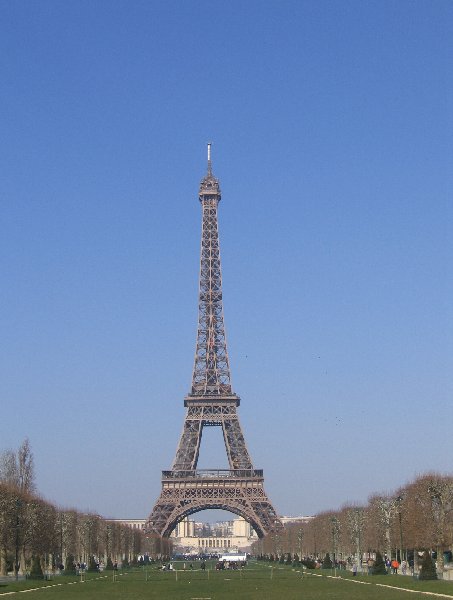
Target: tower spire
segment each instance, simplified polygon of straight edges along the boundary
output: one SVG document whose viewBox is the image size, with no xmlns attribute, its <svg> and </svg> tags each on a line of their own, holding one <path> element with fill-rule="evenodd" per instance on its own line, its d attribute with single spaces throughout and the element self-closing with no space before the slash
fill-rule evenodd
<svg viewBox="0 0 453 600">
<path fill-rule="evenodd" d="M 208 176 L 212 176 L 212 172 L 211 153 L 211 142 L 208 142 L 207 145 L 207 174 Z"/>
</svg>

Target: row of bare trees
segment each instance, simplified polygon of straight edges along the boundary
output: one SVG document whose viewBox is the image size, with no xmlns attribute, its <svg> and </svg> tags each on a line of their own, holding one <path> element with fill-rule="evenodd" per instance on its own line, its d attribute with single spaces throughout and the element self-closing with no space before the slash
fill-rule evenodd
<svg viewBox="0 0 453 600">
<path fill-rule="evenodd" d="M 93 557 L 98 561 L 131 561 L 144 551 L 144 536 L 141 530 L 133 529 L 122 524 L 109 521 L 96 514 L 86 514 L 72 509 L 68 510 L 59 508 L 41 498 L 35 493 L 33 459 L 28 440 L 25 440 L 16 453 L 10 449 L 0 455 L 0 573 L 4 575 L 15 570 L 18 575 L 29 569 L 33 558 L 39 557 L 43 570 L 51 570 L 61 565 L 66 566 L 68 560 L 88 564 Z"/>
<path fill-rule="evenodd" d="M 365 506 L 347 505 L 339 510 L 322 512 L 307 522 L 292 523 L 285 526 L 282 532 L 270 535 L 255 544 L 254 553 L 280 556 L 287 553 L 300 556 L 323 557 L 328 553 L 339 561 L 351 558 L 359 562 L 368 555 L 379 551 L 389 557 L 397 557 L 400 561 L 414 555 L 414 551 L 428 550 L 437 552 L 438 569 L 442 570 L 444 552 L 453 549 L 453 477 L 430 473 L 418 477 L 412 482 L 400 488 L 394 494 L 376 494 L 371 496 Z"/>
</svg>

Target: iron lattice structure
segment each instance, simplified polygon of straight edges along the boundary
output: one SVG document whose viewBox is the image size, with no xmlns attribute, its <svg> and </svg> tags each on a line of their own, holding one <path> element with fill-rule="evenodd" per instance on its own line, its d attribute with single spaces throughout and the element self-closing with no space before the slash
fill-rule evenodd
<svg viewBox="0 0 453 600">
<path fill-rule="evenodd" d="M 274 509 L 264 490 L 263 471 L 254 469 L 247 449 L 237 413 L 240 398 L 232 392 L 229 363 L 224 323 L 220 253 L 217 212 L 221 194 L 219 182 L 212 174 L 210 147 L 208 143 L 208 164 L 207 173 L 200 183 L 199 197 L 202 207 L 202 232 L 199 289 L 199 313 L 196 348 L 191 390 L 184 402 L 187 409 L 182 432 L 171 471 L 162 471 L 162 491 L 146 524 L 146 529 L 166 537 L 184 517 L 201 510 L 217 508 L 230 511 L 243 517 L 253 526 L 259 537 L 282 527 Z M 229 470 L 197 470 L 197 466 L 202 433 L 205 426 L 221 426 L 229 465 Z"/>
</svg>

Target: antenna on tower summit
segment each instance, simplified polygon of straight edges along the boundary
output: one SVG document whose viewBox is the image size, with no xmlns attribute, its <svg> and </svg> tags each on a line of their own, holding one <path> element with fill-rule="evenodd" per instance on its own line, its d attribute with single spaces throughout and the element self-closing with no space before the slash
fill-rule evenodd
<svg viewBox="0 0 453 600">
<path fill-rule="evenodd" d="M 207 149 L 208 167 L 208 174 L 211 175 L 212 173 L 211 153 L 211 142 L 208 142 L 207 145 Z"/>
</svg>

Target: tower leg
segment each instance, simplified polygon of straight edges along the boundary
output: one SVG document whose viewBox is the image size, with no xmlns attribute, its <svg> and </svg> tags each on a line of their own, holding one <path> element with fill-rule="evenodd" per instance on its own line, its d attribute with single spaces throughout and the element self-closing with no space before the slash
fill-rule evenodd
<svg viewBox="0 0 453 600">
<path fill-rule="evenodd" d="M 202 421 L 197 419 L 192 419 L 186 418 L 184 424 L 173 465 L 173 470 L 194 470 L 198 461 L 199 451 L 202 435 Z"/>
</svg>

